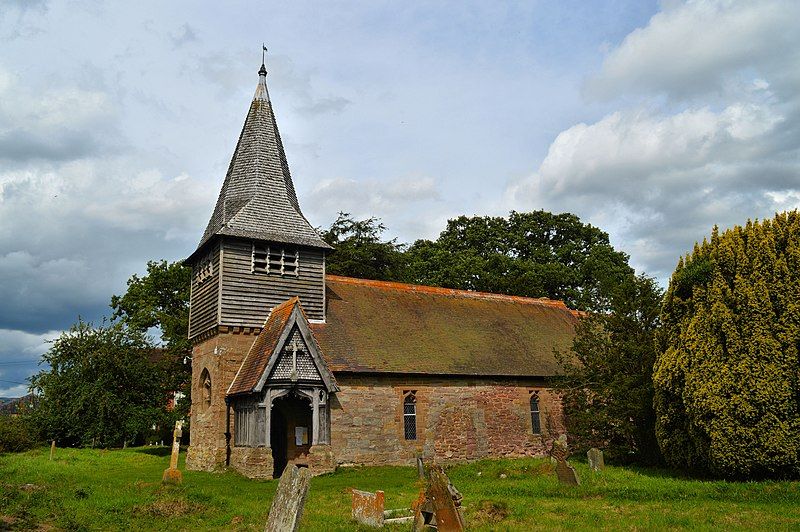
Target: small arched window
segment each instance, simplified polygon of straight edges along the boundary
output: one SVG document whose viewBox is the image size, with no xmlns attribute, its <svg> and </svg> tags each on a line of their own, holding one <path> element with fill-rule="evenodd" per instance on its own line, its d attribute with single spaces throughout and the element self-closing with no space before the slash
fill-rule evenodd
<svg viewBox="0 0 800 532">
<path fill-rule="evenodd" d="M 403 408 L 403 416 L 404 436 L 405 440 L 417 440 L 416 408 L 416 397 L 414 391 L 408 391 L 404 393 Z"/>
<path fill-rule="evenodd" d="M 540 414 L 538 392 L 533 392 L 530 396 L 530 409 L 532 432 L 533 434 L 537 435 L 541 434 Z"/>
<path fill-rule="evenodd" d="M 211 395 L 212 385 L 211 381 L 210 374 L 207 368 L 204 368 L 201 374 L 200 379 L 201 404 L 203 409 L 207 408 L 211 403 Z"/>
</svg>

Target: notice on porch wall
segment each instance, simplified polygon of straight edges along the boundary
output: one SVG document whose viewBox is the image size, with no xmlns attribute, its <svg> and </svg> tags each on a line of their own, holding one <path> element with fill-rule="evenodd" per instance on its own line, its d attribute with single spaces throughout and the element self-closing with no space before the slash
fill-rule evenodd
<svg viewBox="0 0 800 532">
<path fill-rule="evenodd" d="M 308 445 L 308 431 L 307 427 L 295 427 L 295 443 L 297 446 L 304 445 Z"/>
</svg>

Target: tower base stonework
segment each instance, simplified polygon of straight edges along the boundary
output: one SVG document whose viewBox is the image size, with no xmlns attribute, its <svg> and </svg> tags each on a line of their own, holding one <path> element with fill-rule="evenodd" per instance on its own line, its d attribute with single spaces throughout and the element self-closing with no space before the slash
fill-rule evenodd
<svg viewBox="0 0 800 532">
<path fill-rule="evenodd" d="M 233 380 L 243 361 L 260 330 L 256 328 L 236 328 L 220 326 L 194 346 L 192 354 L 192 399 L 190 431 L 190 446 L 187 453 L 186 465 L 187 469 L 209 471 L 225 468 L 226 458 L 226 432 L 233 430 L 233 419 L 228 420 L 225 400 L 227 388 Z M 229 420 L 230 426 L 225 425 Z"/>
</svg>

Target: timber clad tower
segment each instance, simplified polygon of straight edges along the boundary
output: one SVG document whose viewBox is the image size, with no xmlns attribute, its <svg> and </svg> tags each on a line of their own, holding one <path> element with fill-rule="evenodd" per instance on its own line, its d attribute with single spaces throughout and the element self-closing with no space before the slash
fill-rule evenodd
<svg viewBox="0 0 800 532">
<path fill-rule="evenodd" d="M 341 464 L 412 464 L 417 452 L 436 460 L 466 460 L 492 456 L 541 455 L 549 440 L 563 431 L 559 399 L 547 387 L 548 378 L 557 372 L 553 349 L 569 350 L 578 316 L 559 302 L 325 275 L 325 258 L 330 249 L 301 212 L 267 88 L 265 65 L 261 65 L 258 85 L 211 218 L 196 251 L 184 262 L 192 268 L 189 335 L 193 343 L 191 437 L 187 467 L 210 470 L 230 466 L 251 477 L 278 476 L 289 462 L 310 467 L 314 473 L 329 471 Z"/>
</svg>

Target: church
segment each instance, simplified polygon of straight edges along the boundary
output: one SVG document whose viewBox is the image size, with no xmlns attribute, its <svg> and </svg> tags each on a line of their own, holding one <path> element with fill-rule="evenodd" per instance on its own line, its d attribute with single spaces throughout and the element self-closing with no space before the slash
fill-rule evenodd
<svg viewBox="0 0 800 532">
<path fill-rule="evenodd" d="M 184 262 L 192 269 L 189 334 L 193 346 L 190 433 L 187 469 L 212 470 L 230 467 L 251 478 L 276 478 L 289 463 L 308 468 L 316 475 L 344 465 L 414 464 L 417 456 L 439 462 L 542 455 L 564 430 L 560 398 L 549 386 L 549 379 L 559 371 L 554 350 L 569 351 L 579 314 L 557 301 L 326 275 L 326 256 L 334 251 L 319 235 L 302 213 L 288 165 L 266 83 L 267 70 L 262 63 L 257 87 L 211 217 L 197 248 Z"/>
</svg>

